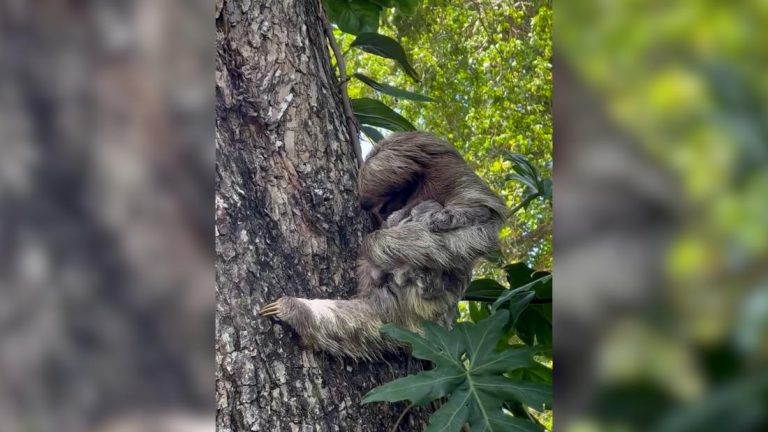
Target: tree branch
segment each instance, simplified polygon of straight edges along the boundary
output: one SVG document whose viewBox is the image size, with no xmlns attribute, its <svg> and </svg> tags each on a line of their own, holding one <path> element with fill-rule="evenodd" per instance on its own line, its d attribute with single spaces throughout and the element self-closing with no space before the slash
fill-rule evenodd
<svg viewBox="0 0 768 432">
<path fill-rule="evenodd" d="M 363 162 L 362 152 L 359 140 L 359 128 L 353 113 L 347 90 L 347 84 L 350 78 L 346 75 L 346 66 L 344 57 L 334 37 L 332 27 L 326 16 L 321 2 L 318 3 L 320 9 L 319 13 L 323 26 L 324 32 L 336 59 L 337 66 L 339 70 L 339 76 L 340 82 L 339 86 L 342 99 L 343 108 L 350 137 L 359 168 Z"/>
</svg>

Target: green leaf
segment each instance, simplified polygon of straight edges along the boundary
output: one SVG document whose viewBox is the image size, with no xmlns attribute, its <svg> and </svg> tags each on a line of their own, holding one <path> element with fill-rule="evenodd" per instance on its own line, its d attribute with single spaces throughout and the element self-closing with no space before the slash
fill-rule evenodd
<svg viewBox="0 0 768 432">
<path fill-rule="evenodd" d="M 351 99 L 352 108 L 356 117 L 361 124 L 365 124 L 383 128 L 394 131 L 408 131 L 415 130 L 415 127 L 406 119 L 379 101 L 368 98 Z"/>
<path fill-rule="evenodd" d="M 552 192 L 552 181 L 550 178 L 546 178 L 541 181 L 542 186 L 540 191 L 539 191 L 541 195 L 542 196 L 547 199 L 547 200 L 552 201 L 553 197 Z"/>
<path fill-rule="evenodd" d="M 519 316 L 522 312 L 530 303 L 535 296 L 534 292 L 519 291 L 516 295 L 512 296 L 509 300 L 509 304 L 508 309 L 510 313 L 510 319 L 512 323 L 516 322 Z"/>
<path fill-rule="evenodd" d="M 507 377 L 513 380 L 521 380 L 539 382 L 550 384 L 552 384 L 553 380 L 552 369 L 549 368 L 539 363 L 535 363 L 533 366 L 525 368 L 519 368 L 511 371 L 506 374 Z"/>
<path fill-rule="evenodd" d="M 530 191 L 536 192 L 538 183 L 535 179 L 529 177 L 514 173 L 509 173 L 506 178 L 509 181 L 517 181 L 525 185 Z"/>
<path fill-rule="evenodd" d="M 461 339 L 457 337 L 451 332 L 431 322 L 424 322 L 422 327 L 424 332 L 424 337 L 428 340 L 438 344 L 440 353 L 442 354 L 444 350 L 451 359 L 460 359 L 460 357 L 464 352 L 464 348 L 461 343 Z M 440 364 L 436 361 L 432 361 L 438 365 Z M 460 364 L 458 360 L 456 364 Z"/>
<path fill-rule="evenodd" d="M 538 411 L 543 411 L 545 406 L 552 404 L 552 387 L 544 383 L 537 382 L 515 381 L 510 380 L 502 376 L 479 376 L 474 379 L 472 385 L 481 396 L 487 398 L 500 396 L 506 400 L 513 400 L 518 401 Z"/>
<path fill-rule="evenodd" d="M 488 303 L 473 301 L 468 303 L 468 307 L 471 320 L 476 323 L 486 318 L 490 315 L 490 309 Z"/>
<path fill-rule="evenodd" d="M 404 90 L 385 84 L 380 83 L 360 73 L 354 73 L 353 76 L 376 90 L 383 93 L 399 98 L 425 102 L 435 102 L 432 98 L 416 93 Z"/>
<path fill-rule="evenodd" d="M 478 323 L 473 324 L 469 323 L 460 323 L 456 325 L 456 331 L 463 337 L 463 341 L 470 363 L 475 367 L 485 362 L 493 351 L 502 329 L 508 320 L 509 314 L 507 311 L 499 311 L 487 319 Z"/>
<path fill-rule="evenodd" d="M 383 139 L 383 135 L 376 129 L 374 127 L 366 126 L 361 126 L 362 130 L 369 139 L 374 142 L 378 142 Z"/>
<path fill-rule="evenodd" d="M 480 425 L 481 429 L 476 430 L 484 431 L 515 432 L 541 432 L 542 429 L 531 422 L 500 412 L 492 412 L 488 417 L 488 426 Z M 476 429 L 470 429 L 474 432 Z"/>
<path fill-rule="evenodd" d="M 458 432 L 466 422 L 469 416 L 469 409 L 472 402 L 472 393 L 469 392 L 466 385 L 463 385 L 453 393 L 448 401 L 437 411 L 431 416 L 429 425 L 425 432 Z"/>
<path fill-rule="evenodd" d="M 373 32 L 364 32 L 359 34 L 349 47 L 356 47 L 364 51 L 378 56 L 395 60 L 405 72 L 415 81 L 419 82 L 419 77 L 415 70 L 408 61 L 405 51 L 401 45 L 395 40 L 389 37 Z"/>
<path fill-rule="evenodd" d="M 519 287 L 528 283 L 532 280 L 532 276 L 535 271 L 523 262 L 519 262 L 517 263 L 509 264 L 503 267 L 504 270 L 511 289 Z"/>
<path fill-rule="evenodd" d="M 329 20 L 337 25 L 343 32 L 355 35 L 362 33 L 372 32 L 375 33 L 378 29 L 381 7 L 373 2 L 366 0 L 323 0 L 323 5 Z"/>
<path fill-rule="evenodd" d="M 475 279 L 470 284 L 465 291 L 463 299 L 465 300 L 493 302 L 504 292 L 508 290 L 493 279 Z"/>
<path fill-rule="evenodd" d="M 545 291 L 547 281 L 551 281 L 552 277 L 549 273 L 518 288 L 512 290 L 508 290 L 501 294 L 493 304 L 491 309 L 494 310 L 498 309 L 502 304 L 523 291 L 530 291 L 532 297 L 536 295 L 536 291 L 532 291 L 536 287 L 542 286 Z M 549 294 L 551 299 L 551 282 L 549 285 Z"/>
<path fill-rule="evenodd" d="M 532 357 L 535 352 L 533 349 L 517 348 L 511 348 L 494 355 L 492 359 L 472 367 L 472 372 L 476 374 L 500 374 L 516 370 L 533 366 L 537 363 L 533 361 Z"/>
<path fill-rule="evenodd" d="M 384 334 L 400 341 L 410 343 L 412 350 L 411 356 L 419 359 L 432 361 L 439 367 L 444 367 L 448 368 L 460 365 L 457 341 L 449 335 L 447 330 L 441 328 L 433 324 L 425 324 L 425 330 L 429 332 L 430 339 L 426 339 L 418 334 L 409 331 L 394 324 L 387 324 L 381 327 L 381 332 Z"/>
<path fill-rule="evenodd" d="M 532 278 L 536 279 L 533 289 L 536 293 L 536 298 L 544 300 L 552 300 L 552 275 L 548 272 L 537 272 L 532 275 Z"/>
<path fill-rule="evenodd" d="M 491 311 L 494 312 L 498 309 L 505 303 L 509 303 L 507 309 L 510 314 L 510 318 L 511 322 L 515 322 L 521 313 L 529 304 L 535 296 L 534 292 L 522 289 L 517 289 L 515 290 L 510 290 L 503 294 L 491 307 Z"/>
<path fill-rule="evenodd" d="M 381 401 L 393 402 L 406 399 L 417 405 L 421 405 L 435 399 L 443 397 L 463 381 L 465 377 L 464 371 L 459 369 L 453 369 L 449 371 L 436 369 L 404 377 L 375 388 L 365 395 L 362 402 L 367 403 Z"/>
<path fill-rule="evenodd" d="M 518 337 L 527 345 L 532 346 L 536 344 L 548 346 L 552 345 L 552 303 L 548 304 L 539 304 L 529 305 L 520 315 L 514 325 Z"/>
<path fill-rule="evenodd" d="M 423 336 L 390 324 L 384 326 L 382 331 L 388 336 L 411 345 L 414 357 L 431 361 L 437 365 L 433 370 L 402 378 L 373 389 L 364 397 L 363 402 L 411 400 L 414 404 L 423 404 L 431 400 L 447 397 L 443 406 L 431 416 L 427 431 L 458 431 L 465 423 L 469 423 L 473 431 L 540 431 L 538 427 L 526 417 L 514 417 L 502 409 L 512 403 L 521 403 L 539 409 L 551 403 L 551 384 L 543 383 L 539 378 L 535 381 L 522 379 L 517 371 L 540 367 L 533 360 L 533 356 L 541 350 L 534 348 L 523 348 L 511 347 L 501 352 L 495 352 L 496 343 L 502 336 L 502 331 L 509 318 L 509 312 L 502 310 L 477 323 L 458 323 L 451 331 L 431 323 L 424 323 Z M 515 381 L 504 377 L 505 373 L 513 374 Z"/>
</svg>

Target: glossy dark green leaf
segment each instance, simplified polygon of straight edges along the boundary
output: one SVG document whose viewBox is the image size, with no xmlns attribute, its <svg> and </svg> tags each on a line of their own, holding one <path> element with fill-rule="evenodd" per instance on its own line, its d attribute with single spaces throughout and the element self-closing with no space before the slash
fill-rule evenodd
<svg viewBox="0 0 768 432">
<path fill-rule="evenodd" d="M 439 367 L 444 367 L 449 368 L 455 366 L 460 366 L 460 361 L 455 353 L 454 344 L 458 343 L 455 339 L 447 335 L 448 331 L 435 325 L 428 325 L 429 330 L 434 337 L 426 339 L 418 334 L 409 331 L 394 324 L 387 324 L 381 327 L 381 332 L 386 335 L 398 340 L 409 344 L 412 350 L 411 355 L 416 358 L 432 361 Z"/>
<path fill-rule="evenodd" d="M 416 93 L 394 87 L 387 84 L 380 83 L 360 73 L 355 73 L 353 76 L 376 90 L 383 93 L 399 98 L 425 102 L 435 102 L 432 98 Z"/>
<path fill-rule="evenodd" d="M 552 181 L 550 178 L 546 178 L 542 180 L 542 187 L 540 191 L 539 191 L 543 197 L 550 201 L 552 201 L 553 197 L 552 192 Z"/>
<path fill-rule="evenodd" d="M 536 272 L 531 277 L 537 281 L 533 285 L 532 289 L 535 291 L 537 299 L 548 300 L 552 300 L 552 275 L 548 272 Z"/>
<path fill-rule="evenodd" d="M 519 294 L 523 291 L 530 291 L 532 297 L 536 295 L 534 288 L 537 286 L 546 286 L 547 281 L 551 280 L 552 276 L 548 274 L 544 276 L 512 290 L 508 290 L 501 294 L 493 304 L 491 309 L 494 310 L 498 309 L 503 304 L 517 295 L 517 300 L 524 297 Z M 551 296 L 551 289 L 550 294 Z"/>
<path fill-rule="evenodd" d="M 526 264 L 521 262 L 505 265 L 503 268 L 506 274 L 506 277 L 511 289 L 519 287 L 532 281 L 532 275 L 535 271 Z"/>
<path fill-rule="evenodd" d="M 473 386 L 482 397 L 501 397 L 507 400 L 516 400 L 538 411 L 543 411 L 546 405 L 551 405 L 552 401 L 552 391 L 551 386 L 545 383 L 521 381 L 513 381 L 501 376 L 496 375 L 494 376 L 478 376 L 473 379 Z"/>
<path fill-rule="evenodd" d="M 437 344 L 441 355 L 444 350 L 451 359 L 456 359 L 458 364 L 461 356 L 464 352 L 464 347 L 461 341 L 461 339 L 451 332 L 431 322 L 424 322 L 422 326 L 424 334 L 424 338 Z M 439 365 L 439 362 L 433 361 L 434 362 Z"/>
<path fill-rule="evenodd" d="M 515 380 L 519 380 L 548 383 L 552 385 L 553 379 L 552 369 L 549 368 L 539 363 L 535 363 L 533 366 L 522 368 L 518 368 L 507 373 L 506 376 L 514 381 Z"/>
<path fill-rule="evenodd" d="M 522 368 L 532 367 L 536 364 L 533 360 L 533 356 L 535 352 L 533 349 L 519 348 L 514 348 L 503 351 L 494 355 L 490 358 L 481 363 L 472 366 L 471 370 L 473 374 L 486 375 L 501 374 Z"/>
<path fill-rule="evenodd" d="M 374 142 L 378 142 L 383 139 L 383 135 L 376 129 L 373 127 L 363 125 L 361 128 L 362 130 L 369 139 Z"/>
<path fill-rule="evenodd" d="M 463 370 L 456 369 L 450 370 L 440 370 L 436 369 L 404 377 L 377 387 L 366 394 L 361 402 L 366 403 L 384 401 L 391 402 L 403 400 L 408 400 L 417 405 L 421 405 L 435 399 L 443 397 L 465 380 L 465 374 Z"/>
<path fill-rule="evenodd" d="M 467 288 L 464 294 L 464 300 L 481 301 L 492 302 L 496 300 L 498 296 L 508 290 L 493 279 L 474 279 Z"/>
<path fill-rule="evenodd" d="M 416 129 L 410 122 L 380 101 L 368 98 L 351 99 L 352 109 L 356 117 L 361 124 L 375 126 L 394 131 L 410 131 Z"/>
<path fill-rule="evenodd" d="M 358 48 L 366 52 L 386 58 L 395 60 L 404 71 L 407 74 L 416 81 L 420 81 L 418 75 L 408 60 L 404 49 L 397 41 L 387 36 L 372 32 L 360 33 L 350 46 Z"/>
<path fill-rule="evenodd" d="M 463 337 L 463 342 L 466 349 L 466 353 L 473 368 L 485 363 L 494 351 L 498 339 L 503 327 L 507 323 L 509 315 L 507 311 L 498 311 L 487 319 L 474 324 L 470 323 L 460 323 L 456 324 L 456 332 Z"/>
<path fill-rule="evenodd" d="M 323 5 L 329 20 L 338 26 L 343 32 L 355 35 L 370 32 L 375 33 L 378 29 L 381 7 L 375 3 L 367 0 L 323 0 Z"/>
<path fill-rule="evenodd" d="M 537 345 L 551 346 L 552 342 L 552 303 L 548 304 L 536 304 L 530 305 L 523 310 L 514 325 L 517 334 L 523 342 L 530 346 Z"/>
<path fill-rule="evenodd" d="M 425 432 L 459 432 L 469 416 L 469 409 L 473 401 L 472 394 L 468 389 L 466 384 L 463 385 L 455 390 L 448 401 L 437 411 L 430 417 L 430 422 Z"/>
</svg>

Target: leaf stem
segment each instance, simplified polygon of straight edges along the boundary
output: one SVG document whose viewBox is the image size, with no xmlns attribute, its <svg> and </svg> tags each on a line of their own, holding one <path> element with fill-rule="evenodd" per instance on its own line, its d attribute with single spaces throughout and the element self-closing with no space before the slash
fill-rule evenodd
<svg viewBox="0 0 768 432">
<path fill-rule="evenodd" d="M 396 432 L 398 429 L 400 424 L 404 418 L 405 416 L 411 409 L 414 405 L 414 403 L 410 403 L 403 411 L 397 420 L 390 432 Z"/>
<path fill-rule="evenodd" d="M 355 119 L 347 91 L 347 86 L 349 79 L 346 73 L 346 66 L 344 58 L 333 34 L 332 27 L 325 14 L 321 1 L 318 0 L 319 14 L 327 40 L 334 54 L 339 71 L 340 89 L 342 100 L 343 108 L 350 137 L 357 161 L 358 167 L 362 166 L 363 160 L 361 146 L 359 140 L 359 128 Z"/>
</svg>

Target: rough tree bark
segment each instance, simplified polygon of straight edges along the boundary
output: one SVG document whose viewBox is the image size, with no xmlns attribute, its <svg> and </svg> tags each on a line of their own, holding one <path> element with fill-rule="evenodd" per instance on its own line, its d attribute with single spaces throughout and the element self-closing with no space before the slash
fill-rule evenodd
<svg viewBox="0 0 768 432">
<path fill-rule="evenodd" d="M 256 315 L 262 304 L 285 295 L 345 299 L 356 291 L 353 267 L 360 243 L 369 226 L 355 199 L 356 162 L 343 117 L 341 99 L 318 17 L 318 0 L 258 1 L 218 1 L 216 13 L 217 42 L 216 223 L 216 292 L 217 430 L 294 431 L 388 431 L 403 411 L 404 405 L 360 404 L 361 396 L 370 389 L 417 367 L 401 356 L 385 363 L 358 364 L 299 348 L 297 336 L 285 325 Z M 417 431 L 423 429 L 425 413 L 417 411 L 406 416 L 399 430 Z"/>
</svg>

